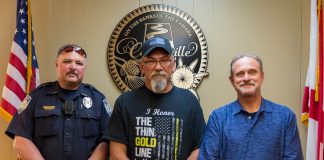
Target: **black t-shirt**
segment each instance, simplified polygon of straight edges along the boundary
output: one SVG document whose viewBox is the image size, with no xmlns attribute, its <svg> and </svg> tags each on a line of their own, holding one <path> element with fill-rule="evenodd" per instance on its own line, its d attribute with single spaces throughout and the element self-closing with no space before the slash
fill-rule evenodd
<svg viewBox="0 0 324 160">
<path fill-rule="evenodd" d="M 143 86 L 137 90 L 124 93 L 116 100 L 108 131 L 109 139 L 112 141 L 122 143 L 127 146 L 128 157 L 131 159 L 187 159 L 191 152 L 195 149 L 199 148 L 200 143 L 203 136 L 205 125 L 206 125 L 201 107 L 196 97 L 189 91 L 175 87 L 169 92 L 165 94 L 155 94 Z"/>
</svg>

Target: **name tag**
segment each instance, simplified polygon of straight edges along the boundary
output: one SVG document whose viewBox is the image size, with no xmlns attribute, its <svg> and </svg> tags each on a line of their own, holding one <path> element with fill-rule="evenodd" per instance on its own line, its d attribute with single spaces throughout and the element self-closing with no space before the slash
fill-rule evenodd
<svg viewBox="0 0 324 160">
<path fill-rule="evenodd" d="M 43 109 L 46 110 L 51 110 L 55 109 L 55 106 L 43 106 Z"/>
</svg>

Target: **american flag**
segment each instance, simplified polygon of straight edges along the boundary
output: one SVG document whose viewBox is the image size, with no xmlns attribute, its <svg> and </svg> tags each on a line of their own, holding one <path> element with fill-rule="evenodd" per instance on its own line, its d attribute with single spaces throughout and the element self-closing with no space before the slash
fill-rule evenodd
<svg viewBox="0 0 324 160">
<path fill-rule="evenodd" d="M 306 160 L 323 160 L 324 152 L 324 126 L 323 93 L 323 19 L 322 4 L 322 0 L 311 0 L 310 36 L 310 51 L 308 71 L 306 81 L 304 92 L 303 104 L 302 109 L 302 121 L 306 124 L 308 124 L 308 129 L 306 155 Z"/>
<path fill-rule="evenodd" d="M 181 154 L 181 149 L 183 130 L 183 120 L 178 118 L 170 117 L 156 117 L 155 120 L 156 131 L 157 137 L 157 153 L 158 160 L 160 159 L 167 160 L 175 160 L 180 158 L 176 158 Z"/>
<path fill-rule="evenodd" d="M 39 85 L 39 74 L 38 65 L 35 52 L 34 41 L 31 24 L 31 19 L 30 0 L 17 0 L 16 27 L 14 38 L 12 43 L 10 56 L 7 68 L 6 79 L 3 89 L 2 97 L 0 107 L 0 116 L 9 122 L 12 118 L 15 113 L 23 100 L 28 93 Z"/>
</svg>

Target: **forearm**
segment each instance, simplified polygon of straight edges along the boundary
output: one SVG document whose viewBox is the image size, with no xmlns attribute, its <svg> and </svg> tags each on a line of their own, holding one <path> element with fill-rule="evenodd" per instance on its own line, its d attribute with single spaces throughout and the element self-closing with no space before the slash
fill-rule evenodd
<svg viewBox="0 0 324 160">
<path fill-rule="evenodd" d="M 107 148 L 108 144 L 105 142 L 101 142 L 96 148 L 90 157 L 89 160 L 105 160 L 107 157 L 107 150 L 108 146 Z"/>
<path fill-rule="evenodd" d="M 129 160 L 129 158 L 127 156 L 127 146 L 125 144 L 114 142 L 110 142 L 110 159 L 113 160 Z"/>
<path fill-rule="evenodd" d="M 192 151 L 190 155 L 187 159 L 188 160 L 197 160 L 198 159 L 199 149 L 194 149 L 196 150 Z"/>
<path fill-rule="evenodd" d="M 20 157 L 24 160 L 44 160 L 44 159 L 39 151 L 32 141 L 30 141 L 30 140 L 20 136 L 15 136 L 13 144 L 13 147 L 17 152 L 19 156 Z"/>
</svg>

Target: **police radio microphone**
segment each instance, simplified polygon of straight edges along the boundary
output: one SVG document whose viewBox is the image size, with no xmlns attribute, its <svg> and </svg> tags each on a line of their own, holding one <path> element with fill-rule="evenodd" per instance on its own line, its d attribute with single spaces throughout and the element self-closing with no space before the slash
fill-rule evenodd
<svg viewBox="0 0 324 160">
<path fill-rule="evenodd" d="M 72 115 L 74 110 L 74 102 L 72 101 L 65 101 L 64 106 L 64 113 L 68 115 Z"/>
</svg>

